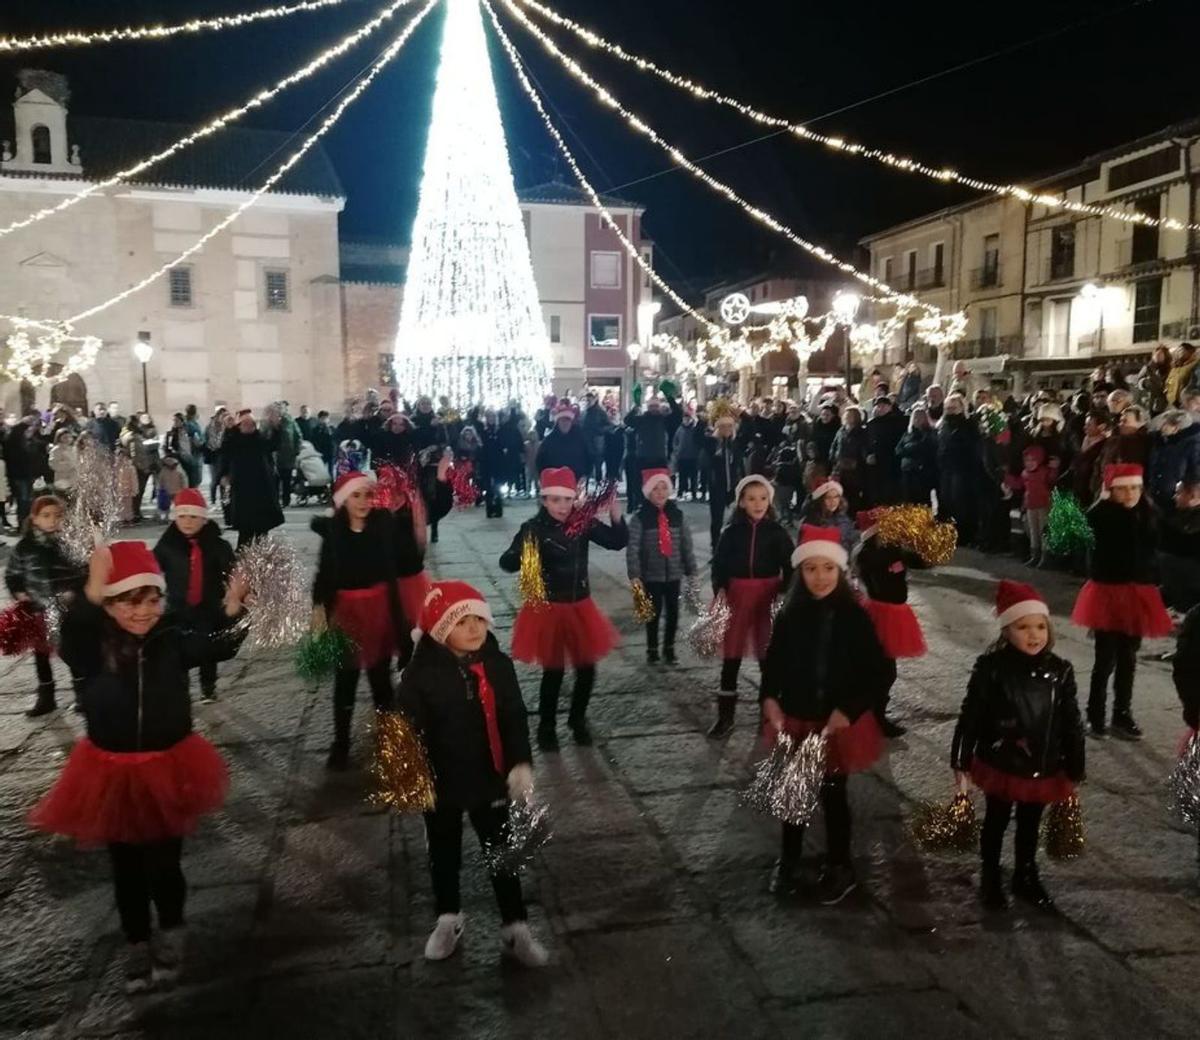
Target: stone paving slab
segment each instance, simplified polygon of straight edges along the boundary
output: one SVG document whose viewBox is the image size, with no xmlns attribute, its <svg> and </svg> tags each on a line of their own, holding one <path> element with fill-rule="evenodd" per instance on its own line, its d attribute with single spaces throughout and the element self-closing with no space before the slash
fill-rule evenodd
<svg viewBox="0 0 1200 1040">
<path fill-rule="evenodd" d="M 1166 666 L 1141 662 L 1134 705 L 1148 736 L 1141 744 L 1089 743 L 1089 780 L 1081 792 L 1090 842 L 1083 858 L 1043 868 L 1061 913 L 985 915 L 976 901 L 976 856 L 923 853 L 914 847 L 907 824 L 917 803 L 949 798 L 948 746 L 970 663 L 994 637 L 991 601 L 996 577 L 1030 578 L 1017 561 L 962 552 L 949 568 L 914 576 L 913 599 L 931 647 L 925 659 L 902 662 L 893 707 L 911 728 L 874 770 L 851 781 L 853 848 L 863 887 L 837 909 L 773 899 L 764 883 L 778 846 L 777 827 L 738 805 L 738 794 L 757 755 L 755 665 L 742 670 L 737 731 L 722 745 L 707 741 L 719 668 L 692 655 L 681 634 L 679 666 L 647 668 L 642 631 L 632 620 L 622 554 L 593 550 L 594 593 L 622 632 L 623 646 L 601 665 L 592 713 L 597 746 L 575 748 L 560 718 L 563 752 L 536 760 L 537 783 L 555 818 L 555 836 L 524 878 L 532 925 L 554 953 L 544 972 L 523 972 L 501 961 L 493 898 L 471 833 L 464 834 L 463 900 L 469 923 L 460 952 L 447 963 L 427 964 L 420 953 L 434 914 L 421 823 L 371 808 L 362 772 L 328 776 L 322 765 L 332 731 L 329 692 L 297 681 L 287 654 L 248 654 L 221 667 L 221 700 L 196 708 L 197 725 L 228 757 L 233 783 L 229 804 L 186 842 L 185 868 L 190 885 L 188 970 L 179 989 L 131 1003 L 120 993 L 119 937 L 106 856 L 26 831 L 24 814 L 54 779 L 81 725 L 69 711 L 31 722 L 22 716 L 34 688 L 30 661 L 0 662 L 0 1037 L 195 1038 L 468 1038 L 897 1037 L 1195 1037 L 1200 940 L 1196 839 L 1165 814 L 1164 786 L 1182 726 Z M 474 581 L 491 600 L 503 643 L 519 605 L 513 581 L 496 562 L 530 507 L 516 502 L 498 522 L 479 511 L 453 513 L 429 554 L 433 572 Z M 1054 609 L 1059 651 L 1074 662 L 1082 689 L 1090 672 L 1091 644 L 1066 621 L 1079 581 L 1040 571 L 1034 579 Z M 284 532 L 310 561 L 317 546 L 303 510 L 293 510 Z M 370 699 L 363 683 L 355 723 L 355 763 L 369 754 Z M 702 560 L 708 556 L 706 507 L 687 505 Z M 538 673 L 519 667 L 526 705 L 536 708 Z M 815 865 L 824 839 L 819 818 L 811 829 L 809 860 Z M 1147 658 L 1170 644 L 1146 645 Z"/>
</svg>

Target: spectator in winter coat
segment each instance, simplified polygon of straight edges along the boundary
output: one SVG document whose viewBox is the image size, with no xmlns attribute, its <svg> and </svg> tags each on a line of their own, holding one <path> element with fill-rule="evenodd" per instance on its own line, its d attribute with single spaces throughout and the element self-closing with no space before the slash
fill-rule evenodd
<svg viewBox="0 0 1200 1040">
<path fill-rule="evenodd" d="M 310 429 L 310 442 L 326 463 L 327 467 L 332 475 L 335 455 L 333 432 L 328 411 L 320 410 Z"/>
<path fill-rule="evenodd" d="M 694 414 L 690 413 L 685 414 L 679 427 L 675 432 L 672 456 L 672 468 L 677 475 L 678 491 L 679 497 L 689 493 L 693 502 L 697 496 L 697 476 L 699 448 L 695 435 L 697 424 Z"/>
<path fill-rule="evenodd" d="M 1172 360 L 1172 366 L 1167 376 L 1165 387 L 1166 402 L 1168 407 L 1175 407 L 1182 403 L 1182 395 L 1189 385 L 1200 358 L 1197 354 L 1197 349 L 1192 343 L 1184 342 L 1177 349 Z"/>
<path fill-rule="evenodd" d="M 431 398 L 423 396 L 418 399 L 412 418 L 414 430 L 414 448 L 418 455 L 435 446 L 444 446 L 448 444 L 448 436 L 446 428 L 433 410 Z"/>
<path fill-rule="evenodd" d="M 978 522 L 978 488 L 981 471 L 981 436 L 977 424 L 966 415 L 965 401 L 960 394 L 951 394 L 945 401 L 945 413 L 938 427 L 939 514 L 941 519 L 954 521 L 958 527 L 960 544 L 967 544 L 975 540 Z"/>
<path fill-rule="evenodd" d="M 74 488 L 77 480 L 79 459 L 72 434 L 67 430 L 63 430 L 59 434 L 49 454 L 49 464 L 52 471 L 54 488 L 60 494 L 69 494 Z"/>
<path fill-rule="evenodd" d="M 574 408 L 567 402 L 560 402 L 554 414 L 554 426 L 546 435 L 539 447 L 536 462 L 538 471 L 566 467 L 571 469 L 578 481 L 585 481 L 591 472 L 591 459 L 587 438 L 576 422 Z"/>
<path fill-rule="evenodd" d="M 930 421 L 936 426 L 941 420 L 944 414 L 945 398 L 944 390 L 940 385 L 935 383 L 928 387 L 925 394 L 926 408 Z"/>
<path fill-rule="evenodd" d="M 901 411 L 908 412 L 921 397 L 922 383 L 922 378 L 919 366 L 915 362 L 909 364 L 904 374 L 899 387 L 897 405 Z"/>
<path fill-rule="evenodd" d="M 89 422 L 87 428 L 97 442 L 111 451 L 116 445 L 120 432 L 120 425 L 113 419 L 105 405 L 97 404 L 93 410 L 93 417 Z"/>
<path fill-rule="evenodd" d="M 1083 428 L 1083 439 L 1079 450 L 1073 457 L 1063 480 L 1083 508 L 1087 509 L 1098 497 L 1102 475 L 1102 468 L 1099 464 L 1100 456 L 1110 436 L 1111 428 L 1109 417 L 1106 412 L 1092 411 L 1085 418 Z"/>
<path fill-rule="evenodd" d="M 276 469 L 274 463 L 274 440 L 260 430 L 251 410 L 243 409 L 237 417 L 237 425 L 227 430 L 223 440 L 221 456 L 221 483 L 230 489 L 232 508 L 230 525 L 238 531 L 238 548 L 257 540 L 285 522 L 276 485 Z"/>
<path fill-rule="evenodd" d="M 1151 432 L 1147 425 L 1147 414 L 1140 406 L 1128 405 L 1120 412 L 1115 433 L 1109 439 L 1100 454 L 1099 465 L 1101 473 L 1106 466 L 1121 463 L 1134 463 L 1146 470 L 1148 466 L 1152 443 Z"/>
<path fill-rule="evenodd" d="M 503 504 L 499 487 L 508 474 L 507 455 L 504 436 L 494 409 L 485 410 L 483 422 L 476 427 L 480 443 L 476 467 L 477 481 L 483 489 L 487 518 L 497 518 L 502 516 Z"/>
<path fill-rule="evenodd" d="M 1137 375 L 1135 385 L 1139 404 L 1148 409 L 1152 416 L 1157 416 L 1168 408 L 1166 387 L 1171 368 L 1171 355 L 1167 347 L 1160 345 L 1154 351 L 1150 360 Z"/>
<path fill-rule="evenodd" d="M 707 440 L 709 500 L 710 510 L 710 544 L 715 550 L 724 522 L 725 513 L 732 503 L 737 486 L 744 476 L 741 457 L 737 449 L 735 420 L 732 415 L 723 415 L 715 422 L 713 433 Z"/>
<path fill-rule="evenodd" d="M 841 428 L 841 422 L 837 408 L 831 401 L 821 405 L 817 418 L 813 425 L 806 458 L 819 469 L 822 476 L 828 476 L 831 471 L 830 458 L 834 441 Z"/>
<path fill-rule="evenodd" d="M 885 396 L 876 399 L 873 418 L 866 424 L 867 440 L 868 444 L 866 482 L 868 496 L 873 505 L 891 505 L 899 501 L 901 496 L 901 469 L 897 448 L 906 431 L 907 424 L 902 413 L 896 409 L 891 397 Z"/>
<path fill-rule="evenodd" d="M 938 485 L 938 446 L 937 435 L 930 421 L 926 408 L 921 404 L 915 404 L 910 414 L 909 427 L 895 449 L 900 462 L 902 496 L 905 503 L 930 506 L 932 492 Z"/>
<path fill-rule="evenodd" d="M 612 420 L 594 392 L 588 392 L 585 397 L 585 404 L 581 420 L 581 426 L 588 445 L 589 455 L 593 469 L 590 475 L 598 484 L 602 478 L 601 468 L 604 461 L 605 435 L 612 425 Z"/>
<path fill-rule="evenodd" d="M 1180 482 L 1170 509 L 1164 511 L 1159 530 L 1159 571 L 1164 601 L 1168 607 L 1182 613 L 1190 612 L 1200 601 L 1200 474 L 1193 474 L 1188 480 Z"/>
<path fill-rule="evenodd" d="M 862 412 L 859 407 L 851 405 L 845 409 L 842 418 L 843 425 L 835 437 L 830 455 L 831 473 L 845 490 L 845 494 L 851 513 L 855 513 L 863 507 L 867 466 L 867 458 L 870 453 L 868 436 L 863 423 Z"/>
<path fill-rule="evenodd" d="M 652 398 L 647 404 L 645 412 L 639 415 L 636 408 L 625 417 L 625 425 L 636 432 L 636 456 L 640 469 L 665 468 L 668 464 L 675 432 L 682 420 L 683 415 L 681 406 L 673 397 L 664 394 L 665 403 Z"/>
<path fill-rule="evenodd" d="M 33 498 L 33 484 L 39 477 L 50 479 L 48 468 L 48 453 L 43 444 L 40 413 L 34 408 L 6 434 L 5 457 L 9 484 L 16 503 L 18 525 L 22 524 L 28 515 Z"/>
<path fill-rule="evenodd" d="M 1156 431 L 1153 435 L 1149 466 L 1147 470 L 1147 491 L 1156 505 L 1165 512 L 1173 507 L 1177 487 L 1182 483 L 1200 482 L 1200 426 L 1187 411 L 1176 409 L 1165 411 L 1155 422 Z"/>
</svg>

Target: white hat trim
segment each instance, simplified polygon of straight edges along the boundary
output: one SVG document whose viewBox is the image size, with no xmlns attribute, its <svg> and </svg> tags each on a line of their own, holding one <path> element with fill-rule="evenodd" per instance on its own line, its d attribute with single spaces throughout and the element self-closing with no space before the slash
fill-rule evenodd
<svg viewBox="0 0 1200 1040">
<path fill-rule="evenodd" d="M 806 559 L 817 557 L 821 557 L 829 559 L 836 563 L 842 570 L 846 570 L 848 563 L 848 555 L 844 547 L 834 542 L 819 539 L 800 544 L 793 552 L 791 559 L 793 569 L 797 568 Z"/>
<path fill-rule="evenodd" d="M 175 517 L 183 517 L 188 516 L 207 519 L 210 513 L 206 507 L 184 505 L 182 506 L 175 506 L 171 509 Z"/>
<path fill-rule="evenodd" d="M 842 485 L 835 480 L 828 480 L 816 487 L 812 492 L 812 499 L 818 499 L 824 497 L 824 495 L 832 491 L 843 497 L 845 493 Z"/>
<path fill-rule="evenodd" d="M 998 615 L 997 619 L 999 626 L 1003 628 L 1025 616 L 1038 614 L 1049 617 L 1049 609 L 1046 603 L 1040 600 L 1025 600 L 1014 604 Z"/>
<path fill-rule="evenodd" d="M 539 494 L 543 497 L 553 494 L 576 498 L 578 494 L 577 488 L 562 486 L 543 486 Z"/>
<path fill-rule="evenodd" d="M 735 504 L 739 501 L 745 488 L 753 484 L 760 484 L 766 488 L 769 496 L 769 502 L 773 503 L 775 495 L 775 491 L 774 487 L 768 479 L 762 475 L 752 474 L 741 479 L 736 486 L 734 500 Z"/>
<path fill-rule="evenodd" d="M 1144 485 L 1144 480 L 1142 476 L 1123 476 L 1115 478 L 1110 482 L 1109 487 L 1124 487 L 1135 486 L 1140 487 Z"/>
<path fill-rule="evenodd" d="M 374 482 L 370 478 L 364 474 L 360 474 L 343 485 L 333 496 L 333 501 L 336 508 L 340 508 L 348 500 L 349 496 L 363 485 L 371 486 Z"/>
<path fill-rule="evenodd" d="M 487 621 L 489 625 L 493 623 L 493 617 L 489 606 L 484 600 L 462 600 L 448 608 L 429 633 L 436 642 L 443 643 L 448 636 L 452 628 L 464 617 L 473 615 L 482 618 Z"/>
<path fill-rule="evenodd" d="M 103 593 L 105 598 L 112 598 L 141 587 L 153 586 L 158 588 L 160 592 L 165 591 L 165 580 L 162 575 L 151 572 L 144 572 L 129 576 L 117 582 L 104 585 Z"/>
<path fill-rule="evenodd" d="M 644 482 L 642 488 L 643 495 L 648 496 L 650 492 L 656 484 L 661 482 L 667 485 L 669 490 L 674 491 L 673 486 L 669 474 L 664 474 L 660 473 L 655 475 Z"/>
</svg>

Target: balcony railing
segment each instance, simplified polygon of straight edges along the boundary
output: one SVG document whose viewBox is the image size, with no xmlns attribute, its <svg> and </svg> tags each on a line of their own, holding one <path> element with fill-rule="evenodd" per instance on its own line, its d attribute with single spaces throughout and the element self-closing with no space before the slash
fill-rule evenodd
<svg viewBox="0 0 1200 1040">
<path fill-rule="evenodd" d="M 999 264 L 990 264 L 970 271 L 970 289 L 975 290 L 980 290 L 998 287 L 1002 283 Z"/>
<path fill-rule="evenodd" d="M 953 346 L 953 358 L 957 360 L 968 360 L 974 358 L 989 357 L 1005 355 L 1019 355 L 1022 351 L 1022 335 L 1011 335 L 960 341 Z"/>
<path fill-rule="evenodd" d="M 892 287 L 902 291 L 918 291 L 944 287 L 946 283 L 946 274 L 944 268 L 932 268 L 911 272 L 901 272 L 896 278 Z"/>
</svg>

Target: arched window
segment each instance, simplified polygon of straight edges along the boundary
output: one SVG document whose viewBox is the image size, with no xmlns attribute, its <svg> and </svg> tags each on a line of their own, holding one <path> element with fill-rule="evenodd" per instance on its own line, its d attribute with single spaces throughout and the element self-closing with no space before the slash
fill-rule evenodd
<svg viewBox="0 0 1200 1040">
<path fill-rule="evenodd" d="M 39 164 L 48 164 L 52 163 L 51 146 L 51 137 L 49 128 L 44 125 L 36 125 L 32 129 L 33 162 Z"/>
</svg>

